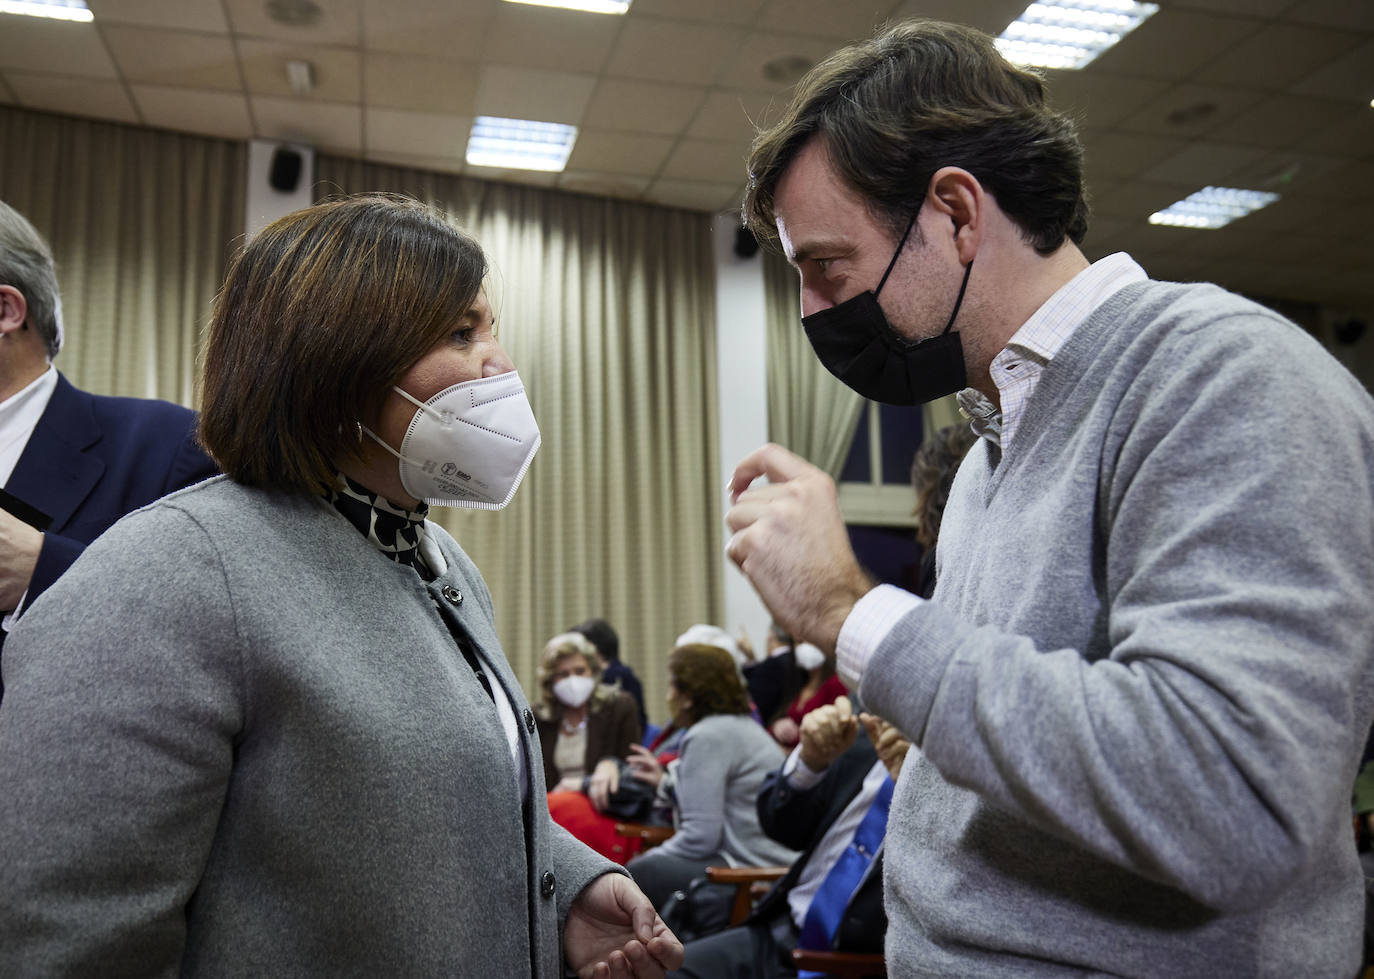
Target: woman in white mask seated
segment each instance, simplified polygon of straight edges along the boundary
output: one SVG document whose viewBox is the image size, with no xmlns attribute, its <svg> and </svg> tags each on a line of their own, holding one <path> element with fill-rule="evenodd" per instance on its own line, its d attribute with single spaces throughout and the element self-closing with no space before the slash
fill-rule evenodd
<svg viewBox="0 0 1374 979">
<path fill-rule="evenodd" d="M 425 519 L 428 504 L 500 508 L 512 498 L 540 439 L 515 367 L 499 344 L 482 286 L 487 268 L 481 247 L 429 208 L 400 198 L 371 197 L 329 202 L 286 216 L 257 234 L 233 262 L 215 308 L 204 351 L 202 440 L 226 475 L 172 495 L 113 526 L 22 618 L 7 641 L 0 737 L 0 975 L 513 975 L 658 976 L 682 963 L 681 947 L 624 872 L 550 822 L 535 719 L 497 641 L 489 593 L 477 569 L 450 535 Z"/>
<path fill-rule="evenodd" d="M 543 749 L 545 782 L 551 790 L 585 792 L 598 812 L 606 808 L 608 797 L 618 787 L 620 763 L 642 736 L 636 703 L 631 695 L 601 683 L 602 668 L 594 646 L 583 635 L 571 632 L 552 637 L 544 648 L 537 675 L 542 701 L 535 709 L 539 735 Z"/>
</svg>

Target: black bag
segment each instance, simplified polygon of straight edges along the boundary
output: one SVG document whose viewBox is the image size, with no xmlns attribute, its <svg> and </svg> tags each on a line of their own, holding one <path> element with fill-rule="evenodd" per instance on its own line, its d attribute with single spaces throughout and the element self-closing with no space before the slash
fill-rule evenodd
<svg viewBox="0 0 1374 979">
<path fill-rule="evenodd" d="M 609 797 L 605 814 L 622 821 L 633 822 L 643 822 L 649 819 L 652 809 L 655 796 L 655 788 L 634 777 L 628 763 L 621 758 L 618 762 L 619 770 L 619 786 Z M 586 793 L 590 776 L 583 779 L 582 790 Z"/>
<path fill-rule="evenodd" d="M 692 879 L 685 889 L 676 891 L 665 902 L 660 916 L 679 941 L 686 942 L 714 934 L 728 927 L 735 895 L 735 886 L 726 884 L 714 884 L 704 877 Z"/>
</svg>

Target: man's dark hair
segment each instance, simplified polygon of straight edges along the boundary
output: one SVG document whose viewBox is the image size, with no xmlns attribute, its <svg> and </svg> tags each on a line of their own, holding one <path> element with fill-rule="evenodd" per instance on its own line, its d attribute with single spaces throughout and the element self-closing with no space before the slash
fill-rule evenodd
<svg viewBox="0 0 1374 979">
<path fill-rule="evenodd" d="M 570 631 L 578 633 L 587 638 L 596 648 L 603 659 L 609 663 L 617 661 L 619 657 L 619 646 L 618 635 L 606 619 L 592 618 L 572 627 Z"/>
<path fill-rule="evenodd" d="M 899 234 L 920 208 L 934 172 L 949 165 L 967 170 L 983 185 L 1039 254 L 1051 254 L 1068 238 L 1079 244 L 1086 233 L 1088 212 L 1082 180 L 1082 149 L 1072 120 L 1047 108 L 1041 76 L 1007 62 L 988 35 L 967 27 L 934 21 L 910 21 L 881 30 L 873 39 L 843 48 L 817 65 L 800 81 L 792 101 L 776 124 L 756 136 L 748 163 L 748 183 L 742 209 L 745 224 L 758 236 L 776 238 L 773 207 L 776 185 L 803 146 L 814 136 L 821 140 L 832 165 L 850 187 L 868 201 L 873 214 Z"/>
</svg>

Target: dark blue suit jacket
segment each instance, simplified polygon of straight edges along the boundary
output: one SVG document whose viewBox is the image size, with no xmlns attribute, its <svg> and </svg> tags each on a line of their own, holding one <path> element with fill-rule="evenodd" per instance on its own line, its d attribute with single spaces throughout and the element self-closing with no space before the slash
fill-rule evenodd
<svg viewBox="0 0 1374 979">
<path fill-rule="evenodd" d="M 195 440 L 196 416 L 191 410 L 164 401 L 96 396 L 77 389 L 59 374 L 57 386 L 5 487 L 7 491 L 52 517 L 24 603 L 25 610 L 73 563 L 89 543 L 121 517 L 173 491 L 213 476 L 218 470 Z M 0 649 L 5 634 L 0 630 Z"/>
<path fill-rule="evenodd" d="M 808 790 L 797 791 L 788 784 L 779 770 L 767 775 L 757 801 L 760 824 L 766 834 L 785 845 L 802 851 L 787 873 L 755 907 L 748 922 L 770 922 L 775 915 L 790 913 L 785 899 L 831 825 L 859 793 L 865 778 L 878 757 L 862 727 L 855 744 L 828 767 L 821 781 Z M 887 921 L 883 906 L 881 853 L 875 865 L 851 897 L 835 934 L 834 949 L 851 952 L 883 952 Z"/>
</svg>

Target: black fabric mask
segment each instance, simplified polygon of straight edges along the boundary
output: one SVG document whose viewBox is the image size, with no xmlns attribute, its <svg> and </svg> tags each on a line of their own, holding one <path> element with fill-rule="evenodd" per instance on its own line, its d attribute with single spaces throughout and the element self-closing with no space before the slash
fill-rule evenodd
<svg viewBox="0 0 1374 979">
<path fill-rule="evenodd" d="M 973 261 L 968 264 L 953 311 L 941 335 L 912 343 L 902 338 L 891 328 L 877 299 L 905 245 L 916 220 L 913 216 L 876 290 L 865 291 L 837 305 L 802 318 L 802 325 L 819 360 L 832 374 L 865 398 L 893 405 L 916 405 L 957 392 L 967 386 L 964 359 L 959 334 L 951 330 L 965 294 Z"/>
</svg>

